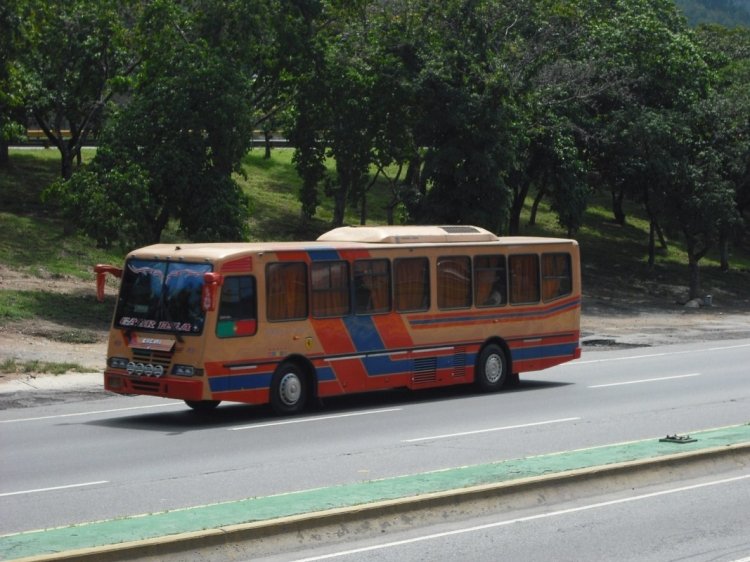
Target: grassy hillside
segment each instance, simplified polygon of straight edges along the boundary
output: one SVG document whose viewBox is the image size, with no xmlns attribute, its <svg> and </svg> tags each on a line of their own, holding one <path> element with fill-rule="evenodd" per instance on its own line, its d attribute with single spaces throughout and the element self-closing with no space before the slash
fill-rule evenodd
<svg viewBox="0 0 750 562">
<path fill-rule="evenodd" d="M 0 171 L 0 326 L 33 319 L 51 322 L 66 329 L 50 335 L 70 341 L 86 341 L 86 330 L 106 325 L 113 306 L 102 306 L 95 303 L 92 266 L 97 263 L 121 263 L 122 252 L 96 249 L 88 239 L 78 234 L 71 234 L 54 207 L 41 202 L 40 195 L 45 187 L 57 178 L 59 158 L 54 150 L 12 150 L 10 171 Z M 600 194 L 594 198 L 587 212 L 584 225 L 577 237 L 582 249 L 585 293 L 588 301 L 609 302 L 619 301 L 644 305 L 673 307 L 675 302 L 686 295 L 687 277 L 686 257 L 679 243 L 673 241 L 668 250 L 660 254 L 656 267 L 649 269 L 646 264 L 647 222 L 638 216 L 638 208 L 631 208 L 628 226 L 614 226 L 607 205 L 608 195 Z M 314 222 L 303 228 L 299 219 L 298 180 L 291 163 L 291 151 L 278 149 L 271 160 L 263 160 L 261 151 L 251 152 L 244 161 L 245 178 L 237 178 L 252 200 L 251 236 L 257 240 L 311 239 L 327 229 L 332 215 L 331 201 L 324 201 Z M 731 273 L 720 273 L 715 255 L 703 261 L 702 277 L 704 292 L 713 294 L 717 306 L 750 308 L 750 255 L 746 252 L 734 251 Z M 543 203 L 535 227 L 526 226 L 524 234 L 565 236 L 548 208 Z M 369 223 L 385 224 L 385 203 L 387 196 L 382 186 L 376 187 L 368 202 Z M 74 291 L 48 290 L 61 281 L 78 288 Z M 347 223 L 359 223 L 357 209 L 349 209 Z M 165 235 L 171 241 L 183 240 L 174 228 Z M 523 223 L 528 223 L 528 207 Z"/>
</svg>

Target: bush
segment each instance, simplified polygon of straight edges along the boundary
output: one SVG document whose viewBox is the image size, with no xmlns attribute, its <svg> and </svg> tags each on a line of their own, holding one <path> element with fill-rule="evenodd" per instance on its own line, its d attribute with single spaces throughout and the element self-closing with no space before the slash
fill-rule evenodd
<svg viewBox="0 0 750 562">
<path fill-rule="evenodd" d="M 136 164 L 128 163 L 104 170 L 95 164 L 74 174 L 69 180 L 60 180 L 51 185 L 44 193 L 45 199 L 52 198 L 58 201 L 64 218 L 77 228 L 95 240 L 98 247 L 107 249 L 117 245 L 122 249 L 141 246 L 159 240 L 154 235 L 152 219 L 155 206 L 150 195 L 149 180 L 145 170 Z"/>
</svg>

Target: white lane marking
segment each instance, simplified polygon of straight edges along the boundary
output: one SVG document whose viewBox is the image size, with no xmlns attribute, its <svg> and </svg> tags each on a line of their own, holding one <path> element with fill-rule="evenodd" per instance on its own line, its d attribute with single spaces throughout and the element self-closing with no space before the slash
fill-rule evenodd
<svg viewBox="0 0 750 562">
<path fill-rule="evenodd" d="M 90 482 L 75 484 L 56 486 L 52 487 L 35 489 L 12 492 L 0 493 L 0 497 L 6 497 L 10 496 L 28 494 L 60 490 L 74 488 L 104 484 L 110 481 L 93 481 L 95 482 Z"/>
<path fill-rule="evenodd" d="M 401 443 L 409 443 L 457 437 L 499 431 L 524 428 L 550 424 L 567 422 L 572 421 L 577 421 L 581 419 L 580 417 L 570 417 L 572 418 L 567 418 L 551 420 L 515 425 L 498 427 L 462 432 L 432 436 L 409 439 L 402 440 Z"/>
<path fill-rule="evenodd" d="M 63 418 L 111 413 L 136 410 L 183 405 L 181 402 L 176 402 L 172 403 L 167 403 L 151 405 L 138 406 L 123 408 L 73 413 L 45 416 L 4 420 L 0 420 L 0 423 L 13 423 Z"/>
<path fill-rule="evenodd" d="M 335 414 L 322 416 L 301 418 L 297 418 L 275 422 L 263 423 L 225 428 L 230 431 L 265 428 L 269 427 L 312 422 L 352 417 L 401 411 L 403 408 L 392 408 L 342 414 Z"/>
<path fill-rule="evenodd" d="M 720 351 L 750 347 L 750 344 L 742 344 L 738 345 L 716 347 L 701 349 L 695 349 L 680 351 L 676 351 L 657 353 L 629 356 L 590 360 L 578 360 L 562 364 L 561 366 L 570 366 L 591 364 L 618 361 L 624 361 L 638 359 L 660 357 L 696 353 L 703 353 L 707 352 Z"/>
<path fill-rule="evenodd" d="M 702 373 L 693 373 L 689 374 L 670 376 L 636 380 L 612 383 L 603 384 L 597 385 L 592 385 L 587 388 L 601 388 L 633 384 L 656 382 L 661 381 L 677 379 L 700 376 Z"/>
<path fill-rule="evenodd" d="M 311 562 L 390 548 L 415 543 L 506 526 L 514 524 L 549 518 L 632 502 L 718 485 L 731 483 L 750 478 L 750 474 L 687 486 L 680 487 L 646 494 L 590 504 L 577 507 L 507 520 L 445 532 L 432 534 L 344 551 L 296 560 L 295 562 Z"/>
</svg>

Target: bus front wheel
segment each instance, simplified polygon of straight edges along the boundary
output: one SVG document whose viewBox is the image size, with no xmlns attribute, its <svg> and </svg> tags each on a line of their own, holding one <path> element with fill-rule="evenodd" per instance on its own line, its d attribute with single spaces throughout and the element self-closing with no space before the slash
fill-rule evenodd
<svg viewBox="0 0 750 562">
<path fill-rule="evenodd" d="M 270 399 L 271 405 L 275 412 L 279 414 L 294 414 L 302 411 L 307 400 L 307 381 L 301 368 L 297 365 L 291 362 L 282 364 L 276 371 L 272 378 L 270 392 Z"/>
<path fill-rule="evenodd" d="M 212 411 L 220 404 L 220 400 L 185 400 L 185 403 L 192 409 L 197 412 L 203 413 Z"/>
<path fill-rule="evenodd" d="M 482 350 L 477 363 L 475 380 L 478 387 L 484 391 L 490 391 L 499 390 L 504 384 L 508 376 L 507 369 L 508 371 L 507 358 L 505 352 L 501 347 L 495 344 L 489 344 Z"/>
</svg>

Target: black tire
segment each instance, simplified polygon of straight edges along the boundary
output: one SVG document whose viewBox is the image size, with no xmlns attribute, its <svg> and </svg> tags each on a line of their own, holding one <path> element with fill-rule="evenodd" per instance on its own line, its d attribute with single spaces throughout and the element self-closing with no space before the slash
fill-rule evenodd
<svg viewBox="0 0 750 562">
<path fill-rule="evenodd" d="M 299 366 L 292 362 L 287 362 L 280 365 L 276 370 L 272 378 L 270 390 L 270 402 L 273 409 L 277 414 L 284 415 L 295 414 L 301 412 L 305 407 L 308 397 L 308 382 L 304 372 Z"/>
<path fill-rule="evenodd" d="M 509 376 L 508 369 L 508 363 L 506 355 L 503 349 L 499 346 L 495 344 L 489 344 L 482 350 L 477 361 L 475 372 L 475 383 L 482 391 L 495 391 L 502 388 Z"/>
<path fill-rule="evenodd" d="M 185 403 L 192 409 L 197 412 L 204 413 L 213 411 L 220 403 L 222 401 L 216 400 L 185 400 Z"/>
</svg>

